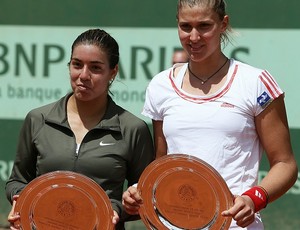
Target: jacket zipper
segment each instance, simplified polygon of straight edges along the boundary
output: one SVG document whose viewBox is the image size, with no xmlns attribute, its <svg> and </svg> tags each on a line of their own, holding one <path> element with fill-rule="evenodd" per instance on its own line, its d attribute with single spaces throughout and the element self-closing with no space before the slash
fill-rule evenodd
<svg viewBox="0 0 300 230">
<path fill-rule="evenodd" d="M 76 151 L 75 152 L 77 158 L 79 153 L 80 148 L 80 144 L 76 144 Z"/>
</svg>

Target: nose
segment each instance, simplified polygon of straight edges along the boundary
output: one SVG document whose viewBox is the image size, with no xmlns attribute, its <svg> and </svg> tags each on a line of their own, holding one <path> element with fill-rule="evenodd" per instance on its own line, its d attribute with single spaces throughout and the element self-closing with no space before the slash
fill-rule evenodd
<svg viewBox="0 0 300 230">
<path fill-rule="evenodd" d="M 190 41 L 194 43 L 195 42 L 199 41 L 200 39 L 200 35 L 196 28 L 193 28 L 190 33 Z"/>
<path fill-rule="evenodd" d="M 81 73 L 80 74 L 80 78 L 83 80 L 88 80 L 92 77 L 91 76 L 90 72 L 87 66 L 84 66 L 82 69 Z"/>
</svg>

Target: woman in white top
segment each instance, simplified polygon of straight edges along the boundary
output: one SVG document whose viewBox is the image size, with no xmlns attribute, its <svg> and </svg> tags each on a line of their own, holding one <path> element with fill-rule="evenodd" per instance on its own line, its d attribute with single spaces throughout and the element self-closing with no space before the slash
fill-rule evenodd
<svg viewBox="0 0 300 230">
<path fill-rule="evenodd" d="M 284 101 L 284 94 L 274 79 L 268 71 L 256 68 L 226 57 L 222 51 L 221 44 L 226 40 L 229 27 L 229 18 L 225 11 L 225 2 L 221 0 L 179 0 L 177 16 L 179 38 L 183 47 L 189 55 L 189 63 L 177 64 L 154 77 L 148 87 L 143 114 L 151 118 L 153 122 L 156 157 L 174 153 L 187 153 L 205 161 L 214 167 L 223 177 L 231 191 L 235 195 L 233 207 L 228 210 L 223 210 L 222 215 L 233 217 L 230 229 L 237 229 L 247 227 L 247 229 L 263 229 L 263 225 L 258 211 L 266 207 L 267 203 L 275 200 L 281 196 L 295 183 L 297 176 L 297 166 L 292 151 Z M 130 187 L 123 195 L 123 204 L 127 212 L 131 214 L 137 214 L 141 199 L 135 187 Z M 266 177 L 258 185 L 258 173 L 260 160 L 264 151 L 267 155 L 270 165 L 270 169 Z"/>
</svg>

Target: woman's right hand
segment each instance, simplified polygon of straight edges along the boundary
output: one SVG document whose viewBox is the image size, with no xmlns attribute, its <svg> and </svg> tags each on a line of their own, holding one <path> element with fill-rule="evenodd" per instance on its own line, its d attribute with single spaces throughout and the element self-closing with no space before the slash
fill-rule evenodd
<svg viewBox="0 0 300 230">
<path fill-rule="evenodd" d="M 8 216 L 8 222 L 10 222 L 10 229 L 13 230 L 19 230 L 20 228 L 20 227 L 15 225 L 16 221 L 18 221 L 20 219 L 20 215 L 17 213 L 15 213 L 15 207 L 17 200 L 19 196 L 20 195 L 16 195 L 14 196 L 13 197 L 13 201 L 11 210 Z"/>
<path fill-rule="evenodd" d="M 138 209 L 139 211 L 140 206 L 143 202 L 141 197 L 136 187 L 135 186 L 131 186 L 127 188 L 127 190 L 123 193 L 122 200 L 122 204 L 126 212 L 131 215 L 137 215 L 139 214 Z"/>
</svg>

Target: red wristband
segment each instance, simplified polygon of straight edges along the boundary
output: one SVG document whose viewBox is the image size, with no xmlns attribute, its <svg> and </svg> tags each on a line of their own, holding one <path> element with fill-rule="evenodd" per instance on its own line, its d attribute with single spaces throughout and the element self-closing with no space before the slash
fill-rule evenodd
<svg viewBox="0 0 300 230">
<path fill-rule="evenodd" d="M 265 189 L 259 186 L 256 186 L 252 188 L 243 193 L 242 195 L 246 195 L 250 197 L 252 200 L 254 204 L 255 208 L 255 212 L 257 212 L 266 207 L 268 203 L 268 194 Z"/>
</svg>

